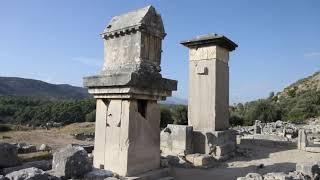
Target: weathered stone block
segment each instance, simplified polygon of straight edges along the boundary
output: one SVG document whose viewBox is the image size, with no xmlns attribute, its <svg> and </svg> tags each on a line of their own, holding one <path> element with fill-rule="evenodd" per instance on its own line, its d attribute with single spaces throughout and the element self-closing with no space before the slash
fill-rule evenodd
<svg viewBox="0 0 320 180">
<path fill-rule="evenodd" d="M 54 171 L 56 176 L 60 177 L 69 178 L 77 178 L 81 177 L 92 169 L 90 162 L 89 162 L 87 153 L 83 148 L 78 146 L 74 147 L 70 146 L 66 146 L 68 147 L 64 148 L 57 152 L 53 154 L 53 157 L 52 168 Z"/>
<path fill-rule="evenodd" d="M 305 129 L 300 129 L 298 133 L 298 137 L 297 144 L 299 150 L 306 150 L 306 148 L 308 145 L 308 143 L 306 131 Z"/>
<path fill-rule="evenodd" d="M 98 104 L 99 110 L 97 111 L 96 136 L 94 156 L 94 167 L 99 168 L 107 169 L 117 173 L 122 176 L 129 176 L 161 167 L 160 166 L 160 108 L 156 101 L 126 100 L 122 100 L 112 100 L 104 102 L 98 100 Z"/>
<path fill-rule="evenodd" d="M 190 126 L 180 125 L 168 124 L 168 125 L 162 132 L 161 130 L 161 135 L 160 139 L 161 139 L 160 143 L 160 147 L 162 152 L 170 154 L 170 153 L 177 154 L 191 154 L 193 151 L 193 146 L 192 142 L 193 136 L 193 128 Z"/>
<path fill-rule="evenodd" d="M 186 160 L 192 164 L 193 166 L 198 167 L 210 167 L 214 165 L 216 161 L 214 157 L 206 154 L 200 154 L 196 153 L 198 154 L 190 154 L 186 155 Z"/>
<path fill-rule="evenodd" d="M 194 131 L 193 135 L 194 153 L 209 154 L 214 156 L 218 159 L 227 154 L 234 151 L 236 147 L 236 135 L 234 131 L 230 130 L 225 130 L 227 131 L 215 131 L 211 132 L 203 131 Z"/>
<path fill-rule="evenodd" d="M 296 171 L 308 176 L 311 178 L 313 178 L 315 174 L 320 174 L 320 169 L 317 163 L 313 163 L 307 162 L 309 163 L 298 163 L 296 166 Z"/>
<path fill-rule="evenodd" d="M 20 162 L 17 155 L 18 151 L 17 147 L 11 144 L 7 143 L 0 143 L 0 168 L 3 168 L 15 166 L 20 164 Z"/>
</svg>

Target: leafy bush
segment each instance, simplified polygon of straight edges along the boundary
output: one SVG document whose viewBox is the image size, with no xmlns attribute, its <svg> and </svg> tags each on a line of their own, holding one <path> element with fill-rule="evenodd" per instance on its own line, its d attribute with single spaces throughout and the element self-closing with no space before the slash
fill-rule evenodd
<svg viewBox="0 0 320 180">
<path fill-rule="evenodd" d="M 13 130 L 12 129 L 10 125 L 4 124 L 0 124 L 0 132 L 5 132 Z"/>
<path fill-rule="evenodd" d="M 86 113 L 85 121 L 88 122 L 95 122 L 96 116 L 96 110 L 93 110 L 93 111 L 87 114 Z"/>
<path fill-rule="evenodd" d="M 173 117 L 172 119 L 172 115 L 169 107 L 165 106 L 161 106 L 160 108 L 161 112 L 161 117 L 160 126 L 161 128 L 165 128 L 167 125 L 168 124 L 173 124 L 174 122 Z"/>
<path fill-rule="evenodd" d="M 174 124 L 183 125 L 187 125 L 188 123 L 188 107 L 185 105 L 175 105 L 173 106 L 172 106 L 171 110 L 173 121 L 174 119 Z"/>
</svg>

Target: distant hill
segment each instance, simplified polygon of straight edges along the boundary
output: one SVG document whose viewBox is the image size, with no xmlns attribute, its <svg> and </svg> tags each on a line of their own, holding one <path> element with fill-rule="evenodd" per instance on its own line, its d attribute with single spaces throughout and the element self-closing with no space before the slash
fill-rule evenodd
<svg viewBox="0 0 320 180">
<path fill-rule="evenodd" d="M 67 99 L 80 99 L 85 98 L 90 96 L 85 88 L 77 87 L 66 84 L 52 84 L 44 82 L 39 80 L 29 79 L 14 77 L 0 77 L 0 96 L 22 96 L 39 97 L 44 98 Z"/>
<path fill-rule="evenodd" d="M 188 103 L 189 102 L 185 99 L 180 98 L 176 97 L 169 97 L 166 99 L 167 100 L 162 103 L 167 104 L 175 104 L 173 105 L 178 104 L 187 105 Z"/>
<path fill-rule="evenodd" d="M 278 98 L 289 98 L 301 93 L 308 91 L 320 91 L 320 71 L 319 71 L 310 76 L 307 77 L 299 80 L 285 88 L 284 89 L 282 92 L 280 92 L 277 94 Z"/>
<path fill-rule="evenodd" d="M 230 107 L 230 122 L 233 126 L 238 125 L 250 125 L 254 124 L 255 120 L 260 120 L 263 122 L 274 122 L 278 120 L 289 121 L 295 123 L 301 123 L 305 122 L 309 119 L 320 117 L 320 70 L 312 75 L 305 78 L 299 80 L 284 88 L 283 91 L 279 92 L 275 95 L 271 92 L 269 97 L 265 99 L 261 99 L 249 102 L 242 104 L 240 103 L 234 106 Z"/>
<path fill-rule="evenodd" d="M 21 78 L 17 77 L 0 77 L 0 96 L 18 96 L 37 97 L 53 99 L 79 99 L 86 98 L 90 96 L 85 88 L 73 86 L 66 84 L 52 84 L 42 81 L 38 80 Z M 168 97 L 166 101 L 160 103 L 169 104 L 187 104 L 187 100 L 175 97 Z"/>
</svg>

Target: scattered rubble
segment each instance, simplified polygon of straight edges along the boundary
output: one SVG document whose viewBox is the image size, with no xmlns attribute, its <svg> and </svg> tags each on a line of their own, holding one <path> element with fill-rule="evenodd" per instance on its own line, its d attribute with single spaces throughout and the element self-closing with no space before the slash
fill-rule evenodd
<svg viewBox="0 0 320 180">
<path fill-rule="evenodd" d="M 50 179 L 50 175 L 43 171 L 39 169 L 33 167 L 31 168 L 24 169 L 17 171 L 15 171 L 11 173 L 6 175 L 6 179 L 7 178 L 10 180 L 48 180 Z"/>
<path fill-rule="evenodd" d="M 82 133 L 74 134 L 72 135 L 75 139 L 85 141 L 93 141 L 94 139 L 95 133 L 93 132 L 84 132 Z"/>
<path fill-rule="evenodd" d="M 77 146 L 81 147 L 88 153 L 92 153 L 94 149 L 94 145 L 90 144 L 92 145 L 88 145 L 76 144 L 72 144 L 72 146 L 76 147 Z"/>
<path fill-rule="evenodd" d="M 23 143 L 20 143 L 16 144 L 16 145 L 18 149 L 18 153 L 21 154 L 30 153 L 37 152 L 37 147 L 35 145 Z"/>
<path fill-rule="evenodd" d="M 320 168 L 318 164 L 320 163 L 320 162 L 315 162 L 311 163 L 300 163 L 296 165 L 296 171 L 287 173 L 283 172 L 269 173 L 263 175 L 256 173 L 250 173 L 245 176 L 246 177 L 238 177 L 237 180 L 316 180 L 320 178 Z"/>
<path fill-rule="evenodd" d="M 52 149 L 49 145 L 43 144 L 41 145 L 40 146 L 38 150 L 39 151 L 51 151 Z"/>
<path fill-rule="evenodd" d="M 257 120 L 256 119 L 254 126 L 254 134 L 261 134 L 274 135 L 289 138 L 287 139 L 292 139 L 297 137 L 298 135 L 298 128 L 293 124 L 288 122 L 280 121 L 279 120 L 275 122 L 267 123 L 262 123 L 261 121 Z"/>
<path fill-rule="evenodd" d="M 63 126 L 63 123 L 51 121 L 49 123 L 48 121 L 45 125 L 46 130 L 47 129 L 54 128 L 59 128 Z"/>
</svg>

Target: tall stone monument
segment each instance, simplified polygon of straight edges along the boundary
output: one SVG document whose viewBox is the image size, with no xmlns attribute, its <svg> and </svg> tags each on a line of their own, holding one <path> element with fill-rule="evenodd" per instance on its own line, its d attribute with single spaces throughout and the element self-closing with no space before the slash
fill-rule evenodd
<svg viewBox="0 0 320 180">
<path fill-rule="evenodd" d="M 95 146 L 94 151 L 94 167 L 104 169 L 110 170 L 122 176 L 134 176 L 152 170 L 160 168 L 160 110 L 157 101 L 166 99 L 166 97 L 171 96 L 171 92 L 177 89 L 177 81 L 163 78 L 160 73 L 161 54 L 162 50 L 161 47 L 162 41 L 166 35 L 164 29 L 161 17 L 151 5 L 144 8 L 118 16 L 113 17 L 102 34 L 104 45 L 104 63 L 102 72 L 98 75 L 84 78 L 84 86 L 88 88 L 89 93 L 97 99 L 96 110 Z"/>
<path fill-rule="evenodd" d="M 189 48 L 189 87 L 188 110 L 188 125 L 193 126 L 194 134 L 193 140 L 195 153 L 213 154 L 218 158 L 222 158 L 224 157 L 235 149 L 235 137 L 233 133 L 228 130 L 229 126 L 229 69 L 228 65 L 229 57 L 229 52 L 234 50 L 237 46 L 236 44 L 224 36 L 215 34 L 206 34 L 208 35 L 199 36 L 193 39 L 181 42 L 185 46 Z"/>
</svg>

